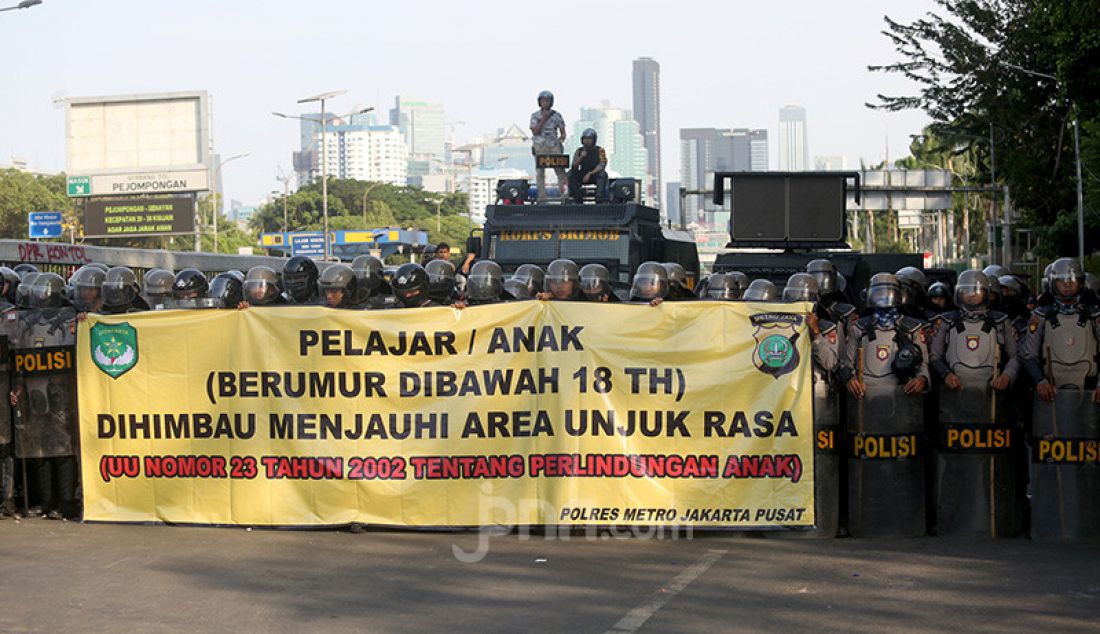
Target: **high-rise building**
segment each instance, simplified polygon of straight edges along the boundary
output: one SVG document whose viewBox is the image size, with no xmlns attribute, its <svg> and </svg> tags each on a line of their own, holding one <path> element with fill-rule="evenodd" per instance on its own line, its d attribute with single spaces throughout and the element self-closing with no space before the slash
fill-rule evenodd
<svg viewBox="0 0 1100 634">
<path fill-rule="evenodd" d="M 766 171 L 768 167 L 768 142 L 767 131 L 763 129 L 734 129 L 693 128 L 680 130 L 680 164 L 681 186 L 690 191 L 707 191 L 713 187 L 713 173 L 720 171 Z M 684 212 L 690 215 L 704 210 L 711 211 L 715 209 L 709 197 L 700 194 L 688 195 L 684 205 Z"/>
<path fill-rule="evenodd" d="M 810 166 L 806 126 L 806 110 L 800 106 L 788 105 L 779 110 L 779 170 L 784 171 L 806 171 Z"/>
<path fill-rule="evenodd" d="M 679 190 L 682 183 L 678 182 L 669 182 L 664 185 L 666 189 L 664 210 L 666 219 L 673 226 L 679 226 L 680 218 L 680 195 Z"/>
<path fill-rule="evenodd" d="M 634 178 L 646 183 L 648 164 L 648 152 L 644 144 L 644 137 L 630 110 L 612 108 L 605 102 L 601 108 L 583 107 L 580 111 L 582 117 L 569 128 L 570 136 L 566 142 L 566 152 L 571 155 L 573 151 L 581 145 L 580 138 L 586 128 L 593 128 L 597 133 L 598 143 L 608 154 L 608 174 L 612 177 Z"/>
<path fill-rule="evenodd" d="M 330 177 L 335 178 L 382 182 L 405 186 L 408 172 L 407 149 L 400 131 L 396 126 L 356 125 L 340 123 L 327 126 L 325 135 L 327 171 Z M 320 150 L 320 132 L 315 139 L 318 150 L 313 154 L 319 170 L 322 154 Z"/>
<path fill-rule="evenodd" d="M 660 67 L 658 62 L 648 57 L 643 57 L 633 61 L 633 112 L 643 138 L 644 145 L 648 153 L 646 177 L 643 181 L 643 195 L 647 203 L 657 207 L 661 207 L 661 153 L 660 136 L 661 132 L 660 119 L 660 84 L 659 79 Z"/>
<path fill-rule="evenodd" d="M 411 159 L 416 160 L 442 159 L 444 155 L 445 135 L 445 121 L 443 105 L 439 103 L 432 103 L 398 95 L 395 99 L 395 107 L 390 110 L 390 124 L 398 127 L 402 134 Z"/>
</svg>

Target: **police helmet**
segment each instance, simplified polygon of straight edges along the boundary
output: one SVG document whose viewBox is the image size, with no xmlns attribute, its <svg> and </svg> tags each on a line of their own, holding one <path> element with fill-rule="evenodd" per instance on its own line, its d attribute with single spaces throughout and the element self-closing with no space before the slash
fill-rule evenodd
<svg viewBox="0 0 1100 634">
<path fill-rule="evenodd" d="M 556 259 L 548 265 L 544 282 L 544 290 L 552 294 L 554 299 L 568 299 L 576 297 L 580 281 L 579 268 L 576 263 L 568 259 Z"/>
<path fill-rule="evenodd" d="M 104 274 L 111 268 L 104 263 L 100 262 L 91 262 L 84 266 L 86 266 L 100 269 Z"/>
<path fill-rule="evenodd" d="M 335 308 L 344 308 L 350 306 L 356 297 L 357 276 L 351 266 L 341 263 L 328 265 L 321 273 L 318 282 L 319 295 L 325 306 Z"/>
<path fill-rule="evenodd" d="M 610 274 L 608 270 L 604 265 L 596 263 L 590 263 L 580 269 L 579 274 L 581 291 L 588 299 L 598 299 L 606 295 L 610 295 L 612 292 L 610 281 Z"/>
<path fill-rule="evenodd" d="M 1085 288 L 1095 293 L 1100 293 L 1100 279 L 1095 274 L 1086 272 L 1084 284 Z"/>
<path fill-rule="evenodd" d="M 30 283 L 30 290 L 29 294 L 30 306 L 34 308 L 56 308 L 66 305 L 65 297 L 66 283 L 60 275 L 51 272 L 37 273 Z M 103 272 L 96 269 L 101 274 Z"/>
<path fill-rule="evenodd" d="M 950 286 L 946 283 L 941 281 L 933 283 L 929 288 L 928 293 L 928 298 L 942 298 L 949 299 L 952 294 Z"/>
<path fill-rule="evenodd" d="M 972 269 L 961 272 L 955 287 L 954 300 L 956 305 L 965 310 L 974 311 L 988 308 L 992 299 L 991 278 L 982 271 Z"/>
<path fill-rule="evenodd" d="M 467 277 L 466 298 L 474 302 L 492 302 L 500 299 L 503 288 L 503 273 L 500 266 L 492 260 L 481 260 L 474 263 Z"/>
<path fill-rule="evenodd" d="M 743 291 L 739 286 L 739 283 L 734 276 L 728 273 L 717 273 L 709 277 L 708 280 L 705 297 L 708 299 L 729 301 L 739 299 Z"/>
<path fill-rule="evenodd" d="M 79 311 L 93 311 L 98 309 L 98 304 L 102 294 L 102 287 L 106 277 L 105 273 L 101 268 L 91 265 L 85 265 L 72 274 L 69 280 L 69 286 L 71 290 L 71 302 Z"/>
<path fill-rule="evenodd" d="M 897 277 L 889 273 L 879 273 L 872 276 L 867 292 L 866 302 L 868 307 L 873 308 L 886 309 L 897 308 L 900 302 L 901 290 Z"/>
<path fill-rule="evenodd" d="M 413 307 L 424 306 L 432 300 L 428 295 L 428 277 L 423 267 L 419 263 L 404 263 L 394 272 L 391 284 L 393 296 L 405 307 Z"/>
<path fill-rule="evenodd" d="M 227 271 L 217 275 L 211 280 L 205 302 L 201 302 L 203 307 L 212 308 L 236 308 L 243 298 L 243 284 L 238 271 Z"/>
<path fill-rule="evenodd" d="M 8 302 L 14 303 L 16 292 L 21 280 L 19 275 L 11 268 L 4 266 L 0 266 L 0 276 L 7 285 L 3 296 Z"/>
<path fill-rule="evenodd" d="M 435 259 L 427 263 L 424 267 L 429 279 L 428 294 L 433 300 L 443 303 L 450 303 L 454 299 L 456 291 L 456 271 L 453 263 L 448 260 Z"/>
<path fill-rule="evenodd" d="M 687 272 L 681 264 L 673 262 L 667 262 L 662 264 L 668 274 L 669 283 L 670 287 L 686 288 L 687 282 Z"/>
<path fill-rule="evenodd" d="M 383 285 L 383 274 L 384 264 L 378 257 L 371 255 L 359 255 L 352 260 L 351 267 L 357 276 L 356 293 L 356 303 L 363 303 Z"/>
<path fill-rule="evenodd" d="M 727 272 L 727 275 L 731 276 L 736 283 L 737 293 L 738 291 L 737 298 L 739 299 L 743 296 L 744 292 L 749 286 L 751 281 L 747 274 L 740 271 Z"/>
<path fill-rule="evenodd" d="M 669 289 L 668 270 L 658 262 L 649 261 L 641 264 L 638 268 L 633 277 L 631 293 L 632 297 L 644 300 L 651 300 L 659 297 L 663 298 L 667 296 Z"/>
<path fill-rule="evenodd" d="M 153 309 L 159 305 L 164 306 L 172 296 L 175 276 L 173 272 L 168 270 L 156 268 L 147 271 L 143 277 L 143 293 L 147 302 Z"/>
<path fill-rule="evenodd" d="M 544 288 L 545 280 L 545 273 L 542 268 L 534 264 L 524 264 L 517 268 L 511 278 L 525 284 L 528 288 L 527 295 L 532 297 Z"/>
<path fill-rule="evenodd" d="M 1060 258 L 1051 264 L 1050 271 L 1046 278 L 1051 292 L 1057 297 L 1064 300 L 1068 300 L 1078 296 L 1085 280 L 1084 272 L 1077 260 L 1072 258 Z M 1066 286 L 1071 282 L 1073 286 Z"/>
<path fill-rule="evenodd" d="M 22 281 L 28 273 L 36 273 L 40 271 L 35 265 L 28 263 L 21 263 L 12 268 L 20 277 Z"/>
<path fill-rule="evenodd" d="M 795 273 L 788 278 L 787 282 L 782 295 L 783 301 L 793 302 L 796 301 L 805 301 L 814 302 L 818 301 L 819 293 L 819 289 L 816 278 L 807 273 Z"/>
<path fill-rule="evenodd" d="M 20 308 L 31 308 L 31 289 L 33 281 L 40 273 L 37 271 L 29 271 L 22 276 L 21 281 L 16 290 L 15 297 L 15 305 Z"/>
<path fill-rule="evenodd" d="M 204 274 L 193 268 L 185 268 L 176 274 L 172 287 L 172 291 L 173 297 L 177 300 L 196 300 L 205 296 L 209 288 L 209 284 Z"/>
<path fill-rule="evenodd" d="M 746 301 L 776 301 L 779 297 L 778 288 L 769 280 L 760 278 L 753 280 L 745 291 L 742 298 Z"/>
<path fill-rule="evenodd" d="M 915 267 L 908 266 L 900 269 L 894 274 L 900 286 L 901 294 L 900 301 L 901 305 L 910 306 L 919 306 L 923 300 L 927 284 L 927 280 L 923 272 Z"/>
<path fill-rule="evenodd" d="M 503 281 L 503 291 L 513 299 L 520 300 L 528 300 L 533 298 L 529 291 L 529 288 L 521 281 L 514 278 L 509 278 Z"/>
<path fill-rule="evenodd" d="M 1001 265 L 996 264 L 992 264 L 985 267 L 982 271 L 989 279 L 998 278 L 1007 275 L 1011 275 L 1011 271 L 1007 268 Z"/>
<path fill-rule="evenodd" d="M 312 299 L 319 275 L 318 267 L 313 260 L 305 256 L 294 256 L 287 261 L 282 272 L 282 278 L 283 288 L 294 303 L 302 304 L 308 302 Z"/>
<path fill-rule="evenodd" d="M 537 98 L 537 103 L 541 108 L 541 103 L 538 103 L 543 99 L 550 99 L 550 107 L 554 106 L 554 94 L 548 90 L 544 90 L 539 92 Z"/>
<path fill-rule="evenodd" d="M 138 296 L 139 288 L 136 275 L 130 268 L 123 266 L 116 266 L 108 270 L 102 285 L 103 297 L 105 306 L 114 307 L 130 306 Z"/>
<path fill-rule="evenodd" d="M 1015 275 L 1009 274 L 998 277 L 998 281 L 1003 297 L 1022 297 L 1026 296 L 1028 290 L 1022 281 Z"/>
<path fill-rule="evenodd" d="M 267 266 L 259 265 L 249 269 L 244 282 L 242 290 L 244 300 L 255 305 L 263 305 L 268 304 L 275 300 L 279 294 L 278 275 L 273 269 Z"/>
<path fill-rule="evenodd" d="M 592 138 L 593 144 L 597 143 L 598 136 L 596 130 L 590 127 L 585 129 L 580 137 L 582 141 L 587 138 Z"/>
<path fill-rule="evenodd" d="M 809 262 L 806 267 L 806 272 L 814 277 L 817 282 L 820 294 L 829 294 L 838 291 L 838 278 L 835 265 L 830 261 L 826 259 L 816 259 Z"/>
</svg>

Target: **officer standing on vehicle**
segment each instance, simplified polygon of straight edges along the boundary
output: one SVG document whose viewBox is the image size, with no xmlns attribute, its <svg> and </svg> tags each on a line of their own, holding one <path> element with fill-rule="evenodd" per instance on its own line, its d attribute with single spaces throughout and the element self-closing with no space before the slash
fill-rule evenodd
<svg viewBox="0 0 1100 634">
<path fill-rule="evenodd" d="M 52 368 L 48 370 L 30 369 L 21 371 L 16 378 L 16 385 L 10 394 L 10 402 L 16 409 L 16 453 L 26 462 L 36 505 L 51 519 L 74 518 L 79 515 L 75 500 L 77 484 L 75 451 L 77 446 L 76 435 L 75 368 Z M 54 351 L 67 351 L 72 359 L 76 336 L 76 311 L 65 297 L 65 281 L 56 273 L 40 273 L 35 278 L 30 289 L 31 309 L 21 314 L 19 339 L 15 348 L 16 352 L 47 354 Z"/>
<path fill-rule="evenodd" d="M 842 373 L 849 393 L 847 434 L 849 439 L 848 524 L 850 533 L 855 537 L 918 536 L 925 534 L 925 472 L 921 444 L 924 428 L 924 394 L 929 386 L 928 359 L 921 321 L 899 314 L 901 289 L 896 276 L 880 272 L 872 277 L 867 296 L 867 303 L 872 312 L 854 323 L 847 339 Z"/>
<path fill-rule="evenodd" d="M 939 401 L 935 489 L 937 535 L 1011 537 L 1019 531 L 1020 515 L 1016 502 L 1016 471 L 1011 452 L 1013 436 L 1019 432 L 1008 425 L 1006 393 L 1015 381 L 1019 365 L 1016 347 L 1016 336 L 1006 314 L 988 309 L 991 298 L 990 281 L 982 271 L 968 270 L 960 274 L 955 289 L 956 310 L 939 315 L 930 351 L 931 367 L 942 384 Z"/>
<path fill-rule="evenodd" d="M 597 132 L 592 128 L 586 128 L 582 134 L 581 139 L 582 146 L 574 152 L 569 173 L 569 193 L 575 203 L 583 203 L 584 193 L 583 185 L 590 184 L 595 185 L 595 199 L 598 203 L 607 201 L 607 186 L 608 178 L 606 170 L 608 162 L 605 150 L 597 144 Z"/>
<path fill-rule="evenodd" d="M 1100 356 L 1100 307 L 1082 302 L 1084 272 L 1076 259 L 1062 258 L 1054 262 L 1047 277 L 1052 303 L 1039 307 L 1033 312 L 1021 350 L 1021 361 L 1036 385 L 1032 430 L 1031 517 L 1031 537 L 1037 540 L 1100 540 L 1100 464 L 1087 457 L 1087 447 L 1100 443 L 1100 389 L 1097 385 L 1097 361 Z"/>
<path fill-rule="evenodd" d="M 532 133 L 532 152 L 534 156 L 545 155 L 562 155 L 564 150 L 563 145 L 566 138 L 566 131 L 564 119 L 561 114 L 552 109 L 554 102 L 554 94 L 547 90 L 539 93 L 537 100 L 540 109 L 532 113 L 530 120 L 530 129 Z M 545 168 L 540 168 L 536 164 L 537 202 L 546 202 L 545 187 Z M 567 178 L 565 168 L 553 168 L 557 177 L 560 197 L 564 200 Z"/>
</svg>

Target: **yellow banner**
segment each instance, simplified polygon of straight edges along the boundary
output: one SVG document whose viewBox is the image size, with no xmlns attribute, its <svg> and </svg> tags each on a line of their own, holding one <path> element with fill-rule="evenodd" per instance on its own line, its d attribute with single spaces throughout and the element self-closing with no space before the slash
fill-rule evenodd
<svg viewBox="0 0 1100 634">
<path fill-rule="evenodd" d="M 402 526 L 557 525 L 671 525 L 725 527 L 810 526 L 814 524 L 811 353 L 803 316 L 809 304 L 666 303 L 658 307 L 528 301 L 480 307 L 374 311 L 345 311 L 308 307 L 153 312 L 91 317 L 80 325 L 77 356 L 84 507 L 86 520 L 297 526 L 359 523 Z"/>
</svg>

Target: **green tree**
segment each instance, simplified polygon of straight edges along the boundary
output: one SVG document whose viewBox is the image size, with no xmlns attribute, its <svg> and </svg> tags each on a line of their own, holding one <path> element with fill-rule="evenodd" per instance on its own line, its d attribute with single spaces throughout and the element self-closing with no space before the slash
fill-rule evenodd
<svg viewBox="0 0 1100 634">
<path fill-rule="evenodd" d="M 40 176 L 13 169 L 0 170 L 0 237 L 7 239 L 26 239 L 28 235 L 28 226 L 27 213 L 38 211 L 62 211 L 66 222 L 71 223 L 76 219 L 75 207 L 65 194 L 66 182 L 64 175 Z"/>
<path fill-rule="evenodd" d="M 890 64 L 871 66 L 870 70 L 903 75 L 917 85 L 915 94 L 896 96 L 880 95 L 870 107 L 888 110 L 921 109 L 934 120 L 930 130 L 952 144 L 962 144 L 970 154 L 976 182 L 990 182 L 995 168 L 997 182 L 1006 184 L 1025 221 L 1045 230 L 1054 227 L 1063 215 L 1076 215 L 1076 204 L 1072 120 L 1082 118 L 1082 148 L 1086 172 L 1096 173 L 1100 141 L 1097 119 L 1100 108 L 1100 13 L 1095 2 L 1065 2 L 1061 0 L 937 0 L 940 9 L 908 24 L 887 18 L 885 34 L 893 43 L 902 60 Z M 1046 232 L 1046 246 L 1064 252 L 1076 252 L 1057 233 Z M 1100 190 L 1095 181 L 1089 183 L 1088 197 L 1093 201 Z M 1100 234 L 1100 225 L 1091 225 L 1085 236 Z M 1052 81 L 1019 69 L 1052 75 Z M 1086 247 L 1100 247 L 1095 237 Z"/>
</svg>

